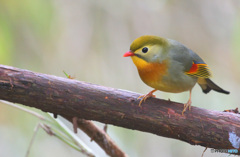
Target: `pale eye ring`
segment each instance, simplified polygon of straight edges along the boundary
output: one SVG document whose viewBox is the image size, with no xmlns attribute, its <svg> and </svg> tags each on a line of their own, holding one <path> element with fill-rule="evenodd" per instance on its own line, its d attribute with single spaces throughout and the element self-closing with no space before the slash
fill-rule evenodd
<svg viewBox="0 0 240 157">
<path fill-rule="evenodd" d="M 146 47 L 145 46 L 142 50 L 143 53 L 147 53 L 148 52 L 148 48 Z"/>
</svg>

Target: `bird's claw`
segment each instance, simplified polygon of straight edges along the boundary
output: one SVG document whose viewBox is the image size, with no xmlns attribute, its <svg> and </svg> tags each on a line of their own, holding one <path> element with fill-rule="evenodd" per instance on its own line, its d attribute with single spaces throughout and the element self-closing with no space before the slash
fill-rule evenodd
<svg viewBox="0 0 240 157">
<path fill-rule="evenodd" d="M 142 95 L 138 97 L 137 100 L 142 98 L 146 95 Z"/>
<path fill-rule="evenodd" d="M 145 99 L 149 98 L 149 97 L 153 97 L 156 98 L 156 95 L 152 94 L 144 94 L 146 95 L 142 95 L 137 98 L 137 100 L 142 98 Z M 144 98 L 146 97 L 147 97 L 148 98 Z"/>
<path fill-rule="evenodd" d="M 142 102 L 145 102 L 145 100 L 147 99 L 147 94 L 144 95 L 142 95 L 137 98 L 137 101 L 138 99 L 141 99 L 139 103 L 139 107 L 143 107 L 141 106 Z M 141 99 L 142 98 L 142 99 Z"/>
<path fill-rule="evenodd" d="M 155 95 L 150 92 L 150 93 L 144 95 L 142 95 L 138 97 L 137 100 L 140 99 L 142 100 L 139 102 L 139 107 L 143 107 L 141 106 L 142 102 L 145 102 L 147 98 L 149 98 L 149 97 L 154 97 L 155 98 L 157 96 Z M 142 98 L 142 99 L 141 98 Z"/>
<path fill-rule="evenodd" d="M 184 108 L 182 112 L 182 115 L 184 115 L 184 113 L 187 109 L 188 108 L 190 112 L 191 108 L 191 104 L 192 104 L 191 100 L 188 100 L 188 102 L 184 104 Z"/>
</svg>

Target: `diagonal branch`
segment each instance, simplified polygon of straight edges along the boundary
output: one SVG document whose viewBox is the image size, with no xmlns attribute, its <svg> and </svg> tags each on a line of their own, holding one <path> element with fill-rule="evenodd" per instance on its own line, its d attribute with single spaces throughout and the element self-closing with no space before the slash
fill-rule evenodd
<svg viewBox="0 0 240 157">
<path fill-rule="evenodd" d="M 120 157 L 127 157 L 127 153 L 126 155 L 112 140 L 108 135 L 107 133 L 100 129 L 96 126 L 91 121 L 82 119 L 77 119 L 77 126 L 91 138 L 91 140 L 95 141 L 109 156 Z M 72 118 L 65 116 L 66 119 L 71 122 Z"/>
<path fill-rule="evenodd" d="M 142 104 L 143 108 L 139 108 L 137 98 L 139 94 L 127 91 L 106 87 L 69 79 L 43 74 L 36 73 L 7 66 L 0 65 L 0 99 L 19 103 L 46 111 L 61 115 L 65 117 L 76 117 L 90 120 L 94 120 L 127 128 L 151 133 L 162 136 L 181 140 L 194 145 L 199 145 L 210 148 L 221 149 L 236 149 L 240 150 L 240 115 L 232 113 L 216 111 L 212 111 L 196 107 L 192 107 L 192 111 L 187 111 L 183 116 L 181 113 L 183 108 L 183 104 L 154 98 L 149 98 L 146 102 Z"/>
</svg>

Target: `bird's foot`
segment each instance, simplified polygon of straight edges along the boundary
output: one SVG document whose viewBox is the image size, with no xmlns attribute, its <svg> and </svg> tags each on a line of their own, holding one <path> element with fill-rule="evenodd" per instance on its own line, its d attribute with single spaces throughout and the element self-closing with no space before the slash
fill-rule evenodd
<svg viewBox="0 0 240 157">
<path fill-rule="evenodd" d="M 145 101 L 147 98 L 154 97 L 155 98 L 156 96 L 153 94 L 156 90 L 153 90 L 149 92 L 148 94 L 142 95 L 138 97 L 137 99 L 141 99 L 140 103 L 139 103 L 139 107 L 141 107 L 142 102 L 145 102 Z M 141 98 L 142 98 L 142 99 Z"/>
<path fill-rule="evenodd" d="M 184 108 L 182 112 L 182 115 L 184 115 L 184 113 L 187 109 L 187 107 L 190 111 L 191 110 L 191 106 L 192 102 L 190 98 L 187 103 L 184 104 Z"/>
</svg>

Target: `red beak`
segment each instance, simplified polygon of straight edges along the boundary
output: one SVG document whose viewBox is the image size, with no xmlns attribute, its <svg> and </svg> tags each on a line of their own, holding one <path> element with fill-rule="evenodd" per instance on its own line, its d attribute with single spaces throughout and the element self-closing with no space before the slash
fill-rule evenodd
<svg viewBox="0 0 240 157">
<path fill-rule="evenodd" d="M 134 56 L 135 54 L 131 51 L 126 52 L 123 56 L 124 57 Z"/>
</svg>

